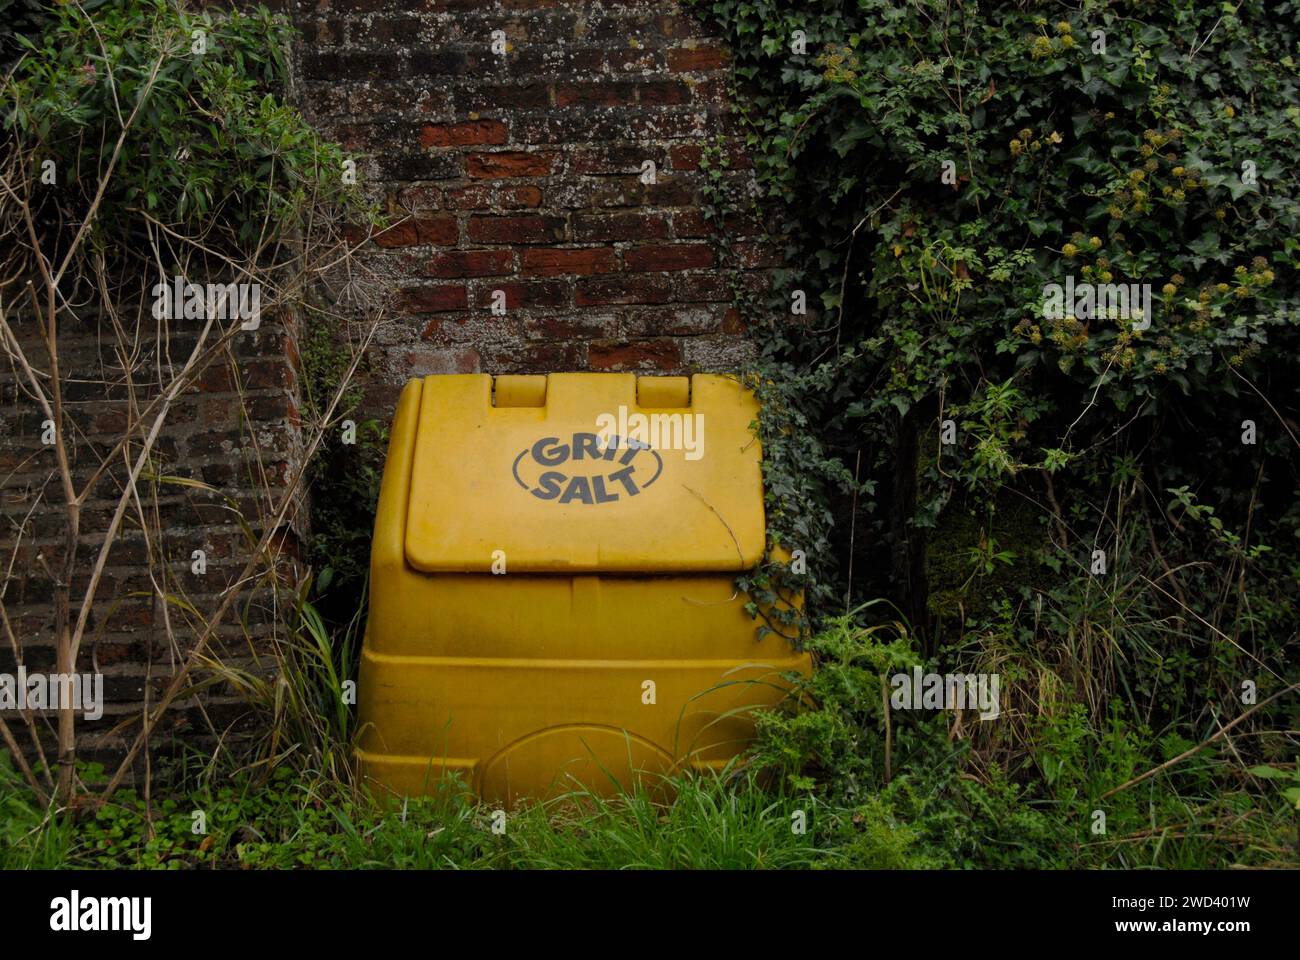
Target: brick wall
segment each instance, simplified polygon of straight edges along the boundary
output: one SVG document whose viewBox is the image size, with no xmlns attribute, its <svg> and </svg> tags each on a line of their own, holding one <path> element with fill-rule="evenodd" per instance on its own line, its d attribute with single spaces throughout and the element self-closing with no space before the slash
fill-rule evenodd
<svg viewBox="0 0 1300 960">
<path fill-rule="evenodd" d="M 243 523 L 257 533 L 300 458 L 291 331 L 276 317 L 266 317 L 257 331 L 239 335 L 228 356 L 217 356 L 173 406 L 154 446 L 154 456 L 109 553 L 76 666 L 78 672 L 103 674 L 106 705 L 101 719 L 77 719 L 80 757 L 114 763 L 140 724 L 114 729 L 139 715 L 142 702 L 157 700 L 202 630 L 200 613 L 209 615 L 252 552 Z M 194 329 L 176 329 L 162 339 L 132 340 L 137 322 L 129 309 L 117 317 L 129 336 L 123 341 L 93 299 L 62 312 L 58 339 L 65 413 L 65 435 L 77 491 L 98 471 L 102 473 L 82 507 L 72 593 L 74 619 L 130 469 L 122 454 L 105 460 L 126 429 L 188 357 L 197 339 Z M 6 361 L 0 369 L 0 506 L 3 603 L 8 625 L 0 644 L 0 673 L 15 674 L 20 661 L 29 673 L 56 673 L 55 586 L 66 551 L 65 511 L 54 448 L 42 442 L 43 414 L 24 388 L 16 367 Z M 156 727 L 155 745 L 165 747 L 176 737 L 194 745 L 213 745 L 250 718 L 244 701 L 231 690 L 208 686 L 200 696 L 184 696 Z M 209 649 L 232 666 L 258 672 L 277 628 L 273 592 L 264 587 L 246 591 L 244 604 L 218 630 Z M 50 362 L 33 319 L 11 317 L 26 357 L 41 374 L 48 373 Z M 50 762 L 55 761 L 53 716 L 37 725 Z M 31 745 L 23 721 L 8 710 L 2 715 L 25 750 Z M 130 431 L 132 462 L 153 419 Z M 204 551 L 205 570 L 195 573 L 193 551 Z M 157 329 L 145 304 L 142 332 Z"/>
<path fill-rule="evenodd" d="M 295 9 L 304 38 L 298 57 L 298 99 L 320 130 L 362 155 L 359 173 L 399 222 L 372 240 L 363 253 L 393 308 L 379 332 L 369 368 L 378 413 L 385 415 L 398 387 L 414 375 L 456 372 L 514 373 L 580 369 L 672 373 L 733 368 L 750 350 L 732 300 L 733 267 L 741 284 L 760 285 L 773 257 L 756 222 L 730 222 L 725 236 L 713 235 L 702 208 L 701 149 L 722 137 L 732 179 L 749 177 L 747 158 L 735 145 L 727 53 L 675 2 L 592 3 L 575 0 L 423 0 L 320 0 Z M 504 296 L 505 315 L 491 311 L 495 291 Z M 655 182 L 643 182 L 646 161 L 655 164 Z"/>
</svg>

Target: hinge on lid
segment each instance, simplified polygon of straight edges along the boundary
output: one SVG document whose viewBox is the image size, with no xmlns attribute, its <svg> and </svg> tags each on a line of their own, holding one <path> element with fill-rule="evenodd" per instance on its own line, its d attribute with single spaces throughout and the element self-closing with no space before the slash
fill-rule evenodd
<svg viewBox="0 0 1300 960">
<path fill-rule="evenodd" d="M 547 382 L 547 375 L 504 375 L 493 378 L 493 407 L 542 407 L 546 406 Z"/>
<path fill-rule="evenodd" d="M 655 376 L 642 376 L 637 378 L 637 405 L 642 408 L 691 407 L 691 377 Z"/>
</svg>

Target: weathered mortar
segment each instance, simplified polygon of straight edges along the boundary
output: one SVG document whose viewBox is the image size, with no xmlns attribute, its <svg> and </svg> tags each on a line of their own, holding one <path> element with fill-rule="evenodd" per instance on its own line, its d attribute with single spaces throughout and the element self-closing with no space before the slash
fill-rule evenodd
<svg viewBox="0 0 1300 960">
<path fill-rule="evenodd" d="M 247 562 L 250 545 L 230 502 L 256 531 L 269 499 L 281 492 L 300 459 L 292 343 L 282 321 L 267 315 L 259 329 L 236 338 L 231 361 L 216 360 L 173 406 L 154 447 L 157 474 L 164 477 L 155 500 L 147 477 L 138 487 L 150 529 L 146 538 L 133 505 L 108 556 L 76 670 L 103 674 L 106 705 L 100 720 L 77 720 L 81 756 L 112 760 L 128 741 L 111 728 L 138 713 L 146 694 L 155 701 L 198 636 L 185 611 L 175 602 L 167 612 L 178 643 L 173 648 L 164 629 L 163 591 L 207 613 L 217 607 L 222 592 Z M 53 448 L 41 442 L 43 413 L 25 395 L 7 367 L 0 374 L 0 445 L 6 564 L 12 559 L 4 594 L 5 608 L 28 672 L 53 673 L 56 664 L 54 585 L 65 551 L 65 515 Z M 80 490 L 121 435 L 129 415 L 126 380 L 110 329 L 95 309 L 85 309 L 74 324 L 66 312 L 61 318 L 59 348 L 69 452 L 76 489 Z M 120 457 L 110 463 L 83 506 L 72 599 L 74 618 L 128 473 Z M 208 689 L 199 701 L 184 698 L 157 726 L 155 741 L 164 742 L 174 733 L 191 742 L 213 742 L 248 712 L 232 692 Z M 269 591 L 261 590 L 219 629 L 210 647 L 232 665 L 252 668 L 255 655 L 268 653 L 276 619 Z M 196 339 L 192 330 L 171 335 L 164 356 L 156 344 L 141 344 L 130 369 L 137 411 L 157 395 L 156 382 L 187 357 Z M 24 318 L 15 327 L 27 356 L 42 370 L 47 362 L 33 320 Z M 18 662 L 9 643 L 0 644 L 0 672 L 14 674 Z M 196 549 L 206 553 L 206 572 L 194 573 L 192 555 Z M 28 743 L 21 719 L 6 714 L 21 743 Z M 52 725 L 41 733 L 53 758 Z M 182 482 L 192 481 L 216 488 L 214 493 Z M 133 458 L 146 427 L 137 429 Z"/>
<path fill-rule="evenodd" d="M 675 373 L 736 368 L 751 352 L 733 302 L 732 281 L 758 286 L 775 259 L 758 222 L 730 222 L 725 237 L 716 237 L 705 217 L 701 149 L 719 142 L 733 163 L 729 178 L 749 179 L 749 164 L 737 143 L 727 90 L 730 78 L 727 52 L 676 3 L 599 3 L 557 0 L 382 2 L 378 0 L 321 0 L 291 6 L 304 37 L 297 60 L 297 88 L 302 107 L 323 132 L 363 156 L 358 173 L 391 212 L 408 218 L 374 239 L 361 255 L 382 281 L 395 310 L 377 334 L 371 365 L 375 413 L 385 416 L 399 386 L 414 375 L 457 372 L 513 373 L 581 369 Z M 503 290 L 507 313 L 493 316 L 490 299 Z M 641 182 L 644 162 L 655 164 L 656 183 Z M 504 34 L 505 53 L 493 53 L 494 30 Z"/>
</svg>

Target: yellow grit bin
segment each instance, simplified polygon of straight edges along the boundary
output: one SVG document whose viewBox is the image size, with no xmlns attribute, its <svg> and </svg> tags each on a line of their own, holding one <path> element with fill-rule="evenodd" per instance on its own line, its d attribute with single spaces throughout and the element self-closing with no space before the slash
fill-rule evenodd
<svg viewBox="0 0 1300 960">
<path fill-rule="evenodd" d="M 568 373 L 539 376 L 443 375 L 410 382 L 401 394 L 391 432 L 372 548 L 370 609 L 358 684 L 361 767 L 373 787 L 402 796 L 432 792 L 443 777 L 457 773 L 482 799 L 509 804 L 585 786 L 603 792 L 630 786 L 634 777 L 724 766 L 753 736 L 750 708 L 777 702 L 784 694 L 781 673 L 810 670 L 810 659 L 774 633 L 759 641 L 734 578 L 763 560 L 765 531 L 759 445 L 750 428 L 759 411 L 753 395 L 730 377 Z"/>
</svg>

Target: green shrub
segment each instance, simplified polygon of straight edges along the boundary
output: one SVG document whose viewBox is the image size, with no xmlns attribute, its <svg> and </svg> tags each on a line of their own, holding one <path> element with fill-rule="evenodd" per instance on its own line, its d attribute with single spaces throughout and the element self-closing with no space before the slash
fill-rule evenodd
<svg viewBox="0 0 1300 960">
<path fill-rule="evenodd" d="M 1300 678 L 1292 651 L 1300 585 L 1300 297 L 1300 178 L 1294 162 L 1300 131 L 1299 5 L 1090 0 L 1071 10 L 1045 0 L 979 6 L 891 0 L 695 0 L 690 5 L 721 32 L 734 53 L 744 129 L 770 209 L 782 219 L 790 259 L 764 303 L 738 297 L 765 355 L 751 377 L 776 411 L 763 432 L 775 540 L 808 551 L 819 676 L 802 687 L 809 703 L 764 721 L 766 759 L 782 769 L 787 787 L 844 797 L 862 789 L 929 799 L 892 808 L 959 864 L 1153 863 L 1159 858 L 1294 858 L 1283 809 L 1245 771 L 1256 759 L 1291 764 L 1298 753 L 1294 694 L 1249 715 L 1231 747 L 1217 743 L 1137 786 L 1102 795 L 1215 734 L 1222 725 Z M 831 646 L 894 626 L 838 619 L 850 596 L 888 596 L 909 615 L 911 652 L 936 669 L 999 673 L 1005 682 L 1002 718 L 975 726 L 907 719 L 895 723 L 892 783 L 883 783 L 884 716 L 868 687 L 881 666 L 857 654 L 852 685 Z M 1149 284 L 1150 320 L 1044 309 L 1068 277 L 1079 284 Z M 926 762 L 956 779 L 913 794 Z M 938 840 L 923 825 L 970 818 Z M 743 191 L 718 190 L 719 203 L 750 206 Z M 1097 808 L 1108 814 L 1108 835 L 1089 832 Z M 1203 845 L 1203 829 L 1238 845 Z M 1027 837 L 1018 854 L 1005 822 Z M 801 290 L 811 309 L 791 311 Z"/>
<path fill-rule="evenodd" d="M 129 3 L 47 4 L 42 33 L 13 35 L 23 53 L 7 86 L 4 125 L 32 152 L 37 165 L 54 160 L 57 180 L 53 192 L 63 217 L 84 215 L 94 200 L 100 177 L 116 162 L 93 227 L 102 249 L 113 251 L 145 237 L 145 216 L 155 218 L 179 233 L 206 235 L 217 227 L 219 241 L 253 246 L 298 228 L 305 203 L 342 203 L 356 199 L 356 188 L 341 177 L 346 154 L 322 138 L 281 98 L 291 31 L 286 21 L 259 7 L 243 12 L 187 11 L 173 0 L 135 0 Z"/>
</svg>

